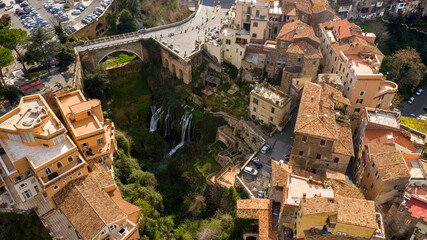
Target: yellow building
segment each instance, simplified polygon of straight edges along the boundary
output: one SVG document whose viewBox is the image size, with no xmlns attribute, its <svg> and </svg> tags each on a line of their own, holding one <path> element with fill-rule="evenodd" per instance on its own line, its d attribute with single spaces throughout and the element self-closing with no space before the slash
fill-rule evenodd
<svg viewBox="0 0 427 240">
<path fill-rule="evenodd" d="M 284 93 L 279 90 L 268 84 L 257 84 L 255 88 L 251 91 L 250 96 L 249 111 L 250 117 L 254 120 L 259 120 L 262 124 L 275 125 L 277 128 L 285 119 L 290 112 L 291 100 Z"/>
<path fill-rule="evenodd" d="M 1 167 L 8 177 L 4 181 L 8 181 L 11 192 L 16 203 L 24 202 L 41 192 L 45 192 L 51 201 L 52 196 L 65 186 L 70 181 L 84 176 L 88 174 L 87 164 L 78 151 L 77 147 L 67 135 L 67 131 L 59 120 L 52 111 L 44 99 L 40 95 L 24 96 L 20 102 L 19 106 L 0 118 L 0 159 Z"/>
<path fill-rule="evenodd" d="M 114 123 L 107 119 L 104 119 L 101 107 L 101 103 L 98 99 L 86 100 L 82 93 L 78 90 L 56 97 L 56 101 L 66 125 L 70 132 L 73 139 L 76 143 L 78 148 L 87 161 L 96 160 L 101 163 L 107 171 L 111 170 L 113 155 L 116 149 Z"/>
<path fill-rule="evenodd" d="M 324 228 L 328 232 L 334 235 L 339 235 L 365 239 L 369 239 L 374 236 L 375 232 L 378 227 L 377 220 L 377 215 L 375 211 L 375 202 L 362 199 L 342 198 L 337 198 L 333 199 L 321 197 L 302 199 L 297 215 L 296 226 L 296 238 L 303 238 L 311 235 L 315 235 L 325 231 Z"/>
<path fill-rule="evenodd" d="M 248 32 L 251 38 L 251 42 L 260 43 L 264 43 L 266 39 L 268 28 L 268 16 L 270 7 L 268 0 L 237 0 L 236 3 L 235 13 L 234 20 L 234 24 L 238 30 L 244 30 Z"/>
</svg>

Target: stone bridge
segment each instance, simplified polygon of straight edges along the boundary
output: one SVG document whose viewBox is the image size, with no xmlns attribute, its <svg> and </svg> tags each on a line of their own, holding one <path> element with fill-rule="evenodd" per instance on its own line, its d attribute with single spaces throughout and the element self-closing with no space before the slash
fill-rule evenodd
<svg viewBox="0 0 427 240">
<path fill-rule="evenodd" d="M 196 40 L 203 40 L 206 31 L 215 27 L 220 27 L 227 12 L 234 2 L 234 0 L 222 0 L 220 5 L 214 5 L 215 0 L 201 0 L 198 9 L 191 16 L 184 20 L 179 22 L 130 33 L 112 36 L 84 42 L 77 42 L 75 48 L 79 55 L 83 66 L 87 69 L 93 69 L 100 63 L 102 59 L 114 52 L 123 51 L 136 54 L 142 60 L 146 60 L 149 58 L 146 54 L 146 50 L 141 43 L 141 39 L 146 39 L 153 38 L 160 44 L 161 48 L 162 65 L 166 68 L 178 78 L 183 80 L 187 84 L 191 82 L 191 61 L 200 50 L 195 48 L 195 44 Z"/>
</svg>

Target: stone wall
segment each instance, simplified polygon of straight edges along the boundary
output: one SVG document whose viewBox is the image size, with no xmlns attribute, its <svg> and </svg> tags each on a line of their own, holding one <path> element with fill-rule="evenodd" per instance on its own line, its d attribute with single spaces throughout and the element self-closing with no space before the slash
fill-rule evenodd
<svg viewBox="0 0 427 240">
<path fill-rule="evenodd" d="M 182 79 L 185 84 L 187 84 L 191 83 L 192 79 L 192 72 L 191 70 L 192 68 L 190 63 L 184 60 L 165 49 L 163 45 L 161 45 L 161 51 L 162 65 L 167 69 L 174 75 L 179 79 Z"/>
</svg>

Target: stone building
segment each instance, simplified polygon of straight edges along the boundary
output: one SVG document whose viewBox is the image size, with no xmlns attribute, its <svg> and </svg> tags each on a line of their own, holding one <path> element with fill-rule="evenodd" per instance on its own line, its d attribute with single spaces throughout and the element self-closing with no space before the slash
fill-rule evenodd
<svg viewBox="0 0 427 240">
<path fill-rule="evenodd" d="M 326 84 L 317 84 L 306 81 L 300 103 L 299 110 L 295 127 L 295 135 L 291 153 L 290 165 L 306 170 L 313 171 L 328 169 L 342 173 L 346 172 L 347 166 L 350 160 L 354 155 L 351 129 L 348 122 L 347 108 L 349 104 L 349 100 L 343 96 L 340 91 Z"/>
<path fill-rule="evenodd" d="M 372 33 L 363 33 L 358 26 L 345 20 L 336 21 L 319 24 L 319 31 L 321 43 L 321 49 L 323 56 L 323 68 L 324 72 L 336 73 L 344 83 L 344 96 L 350 100 L 350 112 L 352 119 L 356 120 L 352 122 L 353 128 L 357 124 L 361 111 L 365 107 L 369 107 L 385 109 L 389 108 L 393 98 L 398 89 L 398 85 L 390 81 L 385 80 L 385 76 L 378 71 L 380 67 L 384 56 L 375 45 L 375 35 Z"/>
<path fill-rule="evenodd" d="M 273 125 L 277 127 L 283 122 L 290 112 L 290 98 L 282 92 L 274 87 L 266 83 L 264 83 L 259 85 L 257 84 L 250 94 L 249 113 L 250 118 L 254 120 L 259 120 L 261 124 Z"/>
</svg>

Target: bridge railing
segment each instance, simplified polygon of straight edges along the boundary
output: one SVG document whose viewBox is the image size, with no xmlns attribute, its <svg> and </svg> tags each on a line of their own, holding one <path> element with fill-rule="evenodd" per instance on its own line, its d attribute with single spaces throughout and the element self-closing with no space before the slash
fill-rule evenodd
<svg viewBox="0 0 427 240">
<path fill-rule="evenodd" d="M 99 43 L 108 42 L 108 41 L 120 39 L 132 37 L 137 37 L 141 35 L 139 34 L 144 34 L 152 32 L 166 29 L 180 25 L 185 23 L 191 20 L 197 13 L 198 9 L 196 9 L 190 16 L 183 20 L 173 23 L 165 25 L 154 27 L 147 29 L 139 30 L 134 32 L 122 34 L 106 37 L 101 38 L 87 41 L 82 41 L 76 42 L 75 41 L 74 46 L 88 46 Z M 97 48 L 93 48 L 91 49 L 95 49 Z M 199 2 L 198 7 L 200 4 Z M 104 48 L 105 46 L 101 47 Z"/>
</svg>

